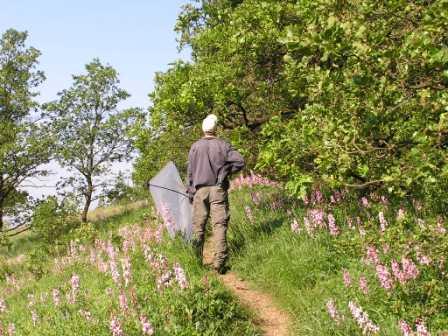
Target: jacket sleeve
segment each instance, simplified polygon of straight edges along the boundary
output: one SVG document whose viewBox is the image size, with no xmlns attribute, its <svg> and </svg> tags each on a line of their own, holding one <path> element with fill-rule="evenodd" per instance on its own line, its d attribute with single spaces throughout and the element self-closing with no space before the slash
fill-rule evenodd
<svg viewBox="0 0 448 336">
<path fill-rule="evenodd" d="M 228 151 L 227 154 L 226 164 L 230 165 L 231 169 L 230 170 L 231 173 L 235 173 L 238 172 L 244 168 L 245 164 L 244 158 L 242 156 L 239 152 L 234 149 L 229 145 Z"/>
<path fill-rule="evenodd" d="M 192 170 L 192 159 L 193 161 L 192 154 L 192 149 L 190 149 L 188 157 L 187 170 L 187 191 L 190 192 L 194 192 Z"/>
</svg>

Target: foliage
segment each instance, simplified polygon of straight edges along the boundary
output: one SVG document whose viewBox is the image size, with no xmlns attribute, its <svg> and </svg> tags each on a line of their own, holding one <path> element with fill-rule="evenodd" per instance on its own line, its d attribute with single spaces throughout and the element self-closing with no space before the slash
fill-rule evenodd
<svg viewBox="0 0 448 336">
<path fill-rule="evenodd" d="M 22 192 L 17 189 L 29 177 L 45 175 L 45 171 L 40 168 L 41 164 L 48 162 L 51 150 L 50 135 L 47 128 L 38 121 L 39 117 L 36 111 L 38 104 L 33 98 L 38 94 L 35 90 L 45 78 L 42 72 L 36 69 L 40 53 L 36 48 L 26 46 L 27 33 L 10 29 L 3 34 L 0 41 L 0 231 L 3 227 L 3 216 L 14 210 L 14 206 L 24 200 Z"/>
<path fill-rule="evenodd" d="M 149 124 L 141 129 L 137 147 L 141 154 L 135 168 L 135 178 L 141 182 L 148 176 L 147 171 L 155 167 L 160 168 L 169 160 L 175 159 L 182 172 L 186 161 L 186 153 L 193 140 L 200 136 L 200 122 L 209 113 L 216 113 L 220 120 L 222 136 L 232 141 L 237 149 L 245 154 L 250 167 L 254 165 L 257 153 L 258 130 L 272 116 L 289 109 L 282 97 L 285 93 L 284 86 L 280 80 L 284 49 L 278 41 L 279 35 L 279 27 L 284 24 L 285 9 L 280 5 L 259 5 L 259 1 L 203 1 L 200 6 L 186 5 L 180 15 L 175 29 L 179 32 L 180 46 L 188 46 L 192 48 L 192 62 L 175 62 L 167 72 L 157 74 L 154 91 L 150 95 L 153 105 L 149 110 L 148 120 Z"/>
<path fill-rule="evenodd" d="M 83 222 L 87 222 L 87 213 L 94 196 L 94 192 L 99 186 L 98 177 L 105 173 L 112 162 L 121 161 L 128 158 L 132 149 L 130 145 L 129 132 L 130 127 L 139 115 L 139 109 L 129 109 L 122 111 L 118 111 L 118 104 L 130 96 L 127 92 L 119 87 L 118 73 L 110 66 L 103 65 L 97 58 L 85 66 L 87 74 L 73 76 L 73 86 L 59 93 L 59 99 L 45 106 L 49 118 L 53 120 L 52 126 L 55 134 L 56 157 L 61 165 L 75 172 L 65 181 L 84 197 L 85 201 L 82 217 Z"/>
<path fill-rule="evenodd" d="M 179 34 L 179 47 L 191 47 L 192 58 L 191 62 L 174 62 L 168 72 L 157 74 L 155 90 L 150 94 L 154 106 L 149 110 L 150 137 L 143 131 L 138 147 L 142 155 L 136 167 L 136 175 L 142 175 L 151 162 L 159 162 L 160 148 L 187 147 L 192 143 L 180 130 L 195 128 L 208 112 L 219 114 L 225 137 L 236 141 L 239 150 L 245 151 L 249 168 L 255 165 L 269 175 L 286 181 L 289 194 L 303 196 L 314 182 L 365 189 L 381 189 L 400 196 L 412 194 L 438 205 L 440 211 L 447 205 L 443 194 L 447 187 L 447 89 L 448 82 L 447 5 L 445 0 L 429 1 L 368 1 L 361 4 L 355 1 L 253 1 L 220 1 L 195 1 L 183 7 L 175 29 Z"/>
<path fill-rule="evenodd" d="M 36 206 L 33 214 L 31 224 L 32 229 L 38 236 L 42 242 L 55 244 L 60 239 L 62 235 L 67 234 L 72 229 L 80 225 L 77 214 L 77 210 L 76 205 L 59 202 L 56 197 L 50 196 L 43 200 Z"/>
<path fill-rule="evenodd" d="M 259 167 L 274 169 L 279 176 L 288 178 L 291 194 L 302 194 L 312 180 L 322 180 L 330 186 L 345 186 L 361 188 L 380 187 L 398 195 L 415 194 L 446 207 L 446 199 L 442 196 L 447 187 L 446 126 L 448 72 L 447 19 L 448 2 L 367 1 L 362 3 L 333 1 L 300 1 L 294 6 L 293 15 L 297 18 L 296 22 L 285 27 L 280 40 L 286 48 L 284 78 L 291 96 L 305 100 L 306 104 L 287 123 L 275 117 L 264 130 Z"/>
<path fill-rule="evenodd" d="M 0 248 L 7 248 L 5 249 L 9 250 L 11 246 L 11 242 L 10 239 L 7 234 L 3 233 L 0 233 Z"/>
</svg>

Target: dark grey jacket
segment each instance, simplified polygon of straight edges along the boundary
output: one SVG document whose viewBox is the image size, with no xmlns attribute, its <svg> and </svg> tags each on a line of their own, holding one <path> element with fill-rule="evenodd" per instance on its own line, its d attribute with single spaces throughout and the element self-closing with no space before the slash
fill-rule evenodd
<svg viewBox="0 0 448 336">
<path fill-rule="evenodd" d="M 193 144 L 189 152 L 188 167 L 188 191 L 193 193 L 199 188 L 203 186 L 209 186 L 220 185 L 227 189 L 228 185 L 228 176 L 233 173 L 240 171 L 244 166 L 244 160 L 240 153 L 233 149 L 229 143 L 215 137 L 206 136 Z"/>
</svg>

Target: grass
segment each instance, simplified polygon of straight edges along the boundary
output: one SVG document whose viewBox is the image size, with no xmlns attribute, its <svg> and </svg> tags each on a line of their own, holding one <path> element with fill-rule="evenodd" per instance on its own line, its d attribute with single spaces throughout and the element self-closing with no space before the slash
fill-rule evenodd
<svg viewBox="0 0 448 336">
<path fill-rule="evenodd" d="M 136 210 L 148 207 L 148 201 L 144 200 L 141 200 L 136 202 L 124 204 L 119 204 L 111 206 L 105 207 L 99 207 L 89 212 L 87 218 L 89 222 L 94 222 L 103 221 L 109 218 L 114 217 L 118 215 L 124 214 L 128 214 Z"/>
<path fill-rule="evenodd" d="M 357 200 L 349 199 L 340 204 L 328 206 L 325 210 L 333 213 L 342 233 L 333 238 L 326 230 L 317 231 L 312 237 L 305 233 L 292 233 L 290 225 L 293 218 L 303 218 L 307 211 L 302 202 L 285 198 L 280 189 L 256 187 L 230 193 L 231 219 L 228 236 L 232 270 L 272 295 L 277 304 L 289 312 L 292 318 L 291 335 L 309 336 L 313 335 L 361 335 L 361 330 L 349 312 L 348 302 L 352 301 L 359 305 L 380 328 L 378 335 L 396 336 L 401 335 L 398 325 L 399 319 L 404 319 L 415 329 L 415 320 L 422 317 L 435 336 L 448 329 L 448 319 L 442 308 L 448 306 L 448 284 L 446 273 L 435 262 L 442 259 L 448 245 L 446 236 L 433 234 L 434 223 L 429 220 L 422 229 L 415 225 L 416 217 L 423 217 L 422 213 L 411 212 L 403 222 L 392 219 L 395 211 L 391 204 L 384 213 L 390 222 L 388 230 L 383 234 L 378 233 L 376 215 L 380 208 L 361 209 Z M 160 293 L 156 284 L 161 275 L 149 266 L 141 247 L 130 254 L 133 274 L 133 290 L 126 289 L 125 293 L 136 308 L 129 315 L 121 311 L 118 298 L 122 290 L 116 287 L 110 275 L 100 272 L 87 261 L 88 255 L 55 273 L 53 259 L 34 252 L 25 264 L 9 266 L 12 273 L 22 274 L 18 290 L 12 289 L 0 281 L 0 297 L 5 296 L 10 311 L 0 316 L 0 325 L 13 321 L 27 335 L 101 335 L 110 335 L 109 324 L 112 316 L 119 316 L 127 335 L 140 335 L 138 315 L 143 314 L 151 321 L 158 335 L 257 335 L 258 332 L 251 322 L 252 317 L 220 283 L 217 279 L 197 262 L 189 246 L 178 239 L 165 239 L 162 244 L 149 243 L 154 254 L 164 254 L 171 268 L 176 262 L 182 266 L 190 283 L 188 289 L 182 290 L 175 284 Z M 418 265 L 420 273 L 418 278 L 402 286 L 396 283 L 393 291 L 388 292 L 379 285 L 375 267 L 362 261 L 367 245 L 384 246 L 390 244 L 391 252 L 380 253 L 381 262 L 389 266 L 392 259 L 400 259 L 404 250 L 414 261 L 417 247 L 430 256 L 434 262 L 428 266 Z M 82 241 L 89 239 L 111 240 L 120 251 L 120 258 L 125 257 L 123 228 L 129 227 L 128 234 L 153 226 L 158 221 L 147 207 L 134 210 L 123 211 L 107 219 L 95 221 L 92 225 L 80 228 L 70 238 Z M 48 297 L 34 307 L 40 320 L 37 328 L 32 325 L 28 294 L 49 296 L 52 289 L 57 288 L 63 293 L 70 293 L 70 279 L 73 274 L 79 274 L 83 291 L 75 305 L 66 304 L 56 308 Z M 36 247 L 35 237 L 23 235 L 13 242 L 13 253 L 23 253 Z M 351 216 L 360 216 L 367 234 L 363 236 L 347 227 L 347 218 Z M 328 300 L 333 300 L 338 311 L 345 318 L 338 323 L 331 318 L 326 307 Z M 360 290 L 359 281 L 362 275 L 366 278 L 369 291 L 366 295 Z M 93 324 L 80 315 L 79 310 L 89 311 L 96 320 Z M 344 270 L 351 276 L 351 285 L 346 287 L 343 281 Z M 255 192 L 259 201 L 252 201 Z M 55 257 L 65 256 L 59 251 Z"/>
<path fill-rule="evenodd" d="M 139 209 L 114 216 L 79 229 L 73 237 L 82 247 L 73 255 L 50 250 L 50 255 L 36 253 L 31 244 L 28 258 L 25 263 L 9 270 L 17 279 L 14 285 L 0 278 L 0 299 L 5 299 L 7 308 L 6 313 L 0 313 L 0 330 L 6 331 L 8 323 L 14 323 L 18 335 L 111 335 L 110 326 L 112 317 L 117 317 L 126 335 L 142 335 L 140 316 L 145 316 L 152 325 L 157 335 L 260 335 L 251 321 L 251 316 L 211 273 L 200 265 L 189 247 L 180 239 L 172 240 L 165 237 L 161 243 L 154 240 L 154 234 L 145 238 L 144 245 L 151 249 L 154 256 L 161 254 L 166 257 L 167 265 L 159 268 L 150 265 L 145 257 L 141 240 L 144 232 L 153 232 L 156 221 L 148 209 Z M 119 285 L 114 282 L 109 272 L 102 272 L 90 262 L 92 243 L 86 242 L 94 240 L 99 241 L 113 241 L 117 255 L 117 264 L 121 274 L 121 260 L 129 258 L 132 272 L 131 284 L 125 287 L 123 275 Z M 165 290 L 158 289 L 157 282 L 178 263 L 184 270 L 188 281 L 188 287 L 183 290 L 173 277 Z M 71 279 L 74 274 L 79 276 L 80 288 L 73 304 L 66 298 L 72 291 Z M 53 292 L 56 288 L 60 292 L 61 303 L 57 306 L 53 300 Z M 129 309 L 124 309 L 120 304 L 120 295 L 125 295 Z M 106 251 L 96 248 L 97 258 L 106 258 Z M 126 252 L 125 241 L 130 242 L 134 248 Z M 32 313 L 37 317 L 36 323 L 32 319 Z M 87 311 L 91 318 L 86 318 Z"/>
<path fill-rule="evenodd" d="M 229 228 L 229 242 L 232 254 L 231 261 L 232 269 L 261 289 L 272 294 L 277 303 L 291 314 L 293 321 L 291 335 L 361 335 L 361 330 L 354 320 L 348 308 L 348 302 L 353 301 L 363 308 L 380 328 L 379 334 L 388 336 L 401 335 L 398 325 L 398 320 L 403 317 L 411 326 L 416 318 L 421 317 L 432 329 L 440 332 L 448 329 L 448 320 L 442 309 L 447 303 L 448 279 L 437 271 L 425 270 L 425 266 L 418 266 L 421 273 L 417 280 L 403 286 L 396 284 L 394 290 L 389 293 L 379 285 L 374 266 L 362 262 L 366 245 L 387 242 L 392 246 L 392 252 L 398 259 L 400 243 L 404 246 L 403 252 L 409 244 L 425 246 L 429 228 L 423 230 L 426 236 L 412 236 L 412 240 L 408 241 L 404 229 L 389 228 L 392 232 L 397 231 L 396 236 L 379 235 L 375 227 L 369 228 L 376 221 L 372 218 L 366 224 L 367 234 L 363 238 L 358 232 L 348 229 L 345 223 L 350 214 L 356 216 L 361 214 L 363 210 L 352 199 L 332 208 L 342 232 L 336 239 L 327 232 L 317 232 L 312 238 L 304 232 L 303 224 L 301 233 L 293 233 L 290 226 L 293 217 L 301 219 L 305 216 L 306 210 L 301 202 L 284 198 L 281 191 L 263 188 L 255 188 L 231 193 L 231 222 Z M 344 321 L 338 324 L 330 318 L 326 308 L 327 300 L 334 300 L 339 312 L 345 316 Z M 359 287 L 359 278 L 365 275 L 369 288 L 369 294 L 364 294 Z M 348 288 L 344 285 L 343 278 L 344 269 L 350 274 L 352 284 Z M 255 205 L 250 194 L 258 191 L 262 195 L 260 204 Z M 438 289 L 438 294 L 432 289 L 433 300 L 426 299 L 428 285 Z M 446 239 L 438 238 L 437 244 L 443 249 Z M 408 221 L 415 220 L 413 213 Z M 433 269 L 438 266 L 434 265 L 427 267 Z M 384 259 L 391 257 L 384 254 Z"/>
</svg>

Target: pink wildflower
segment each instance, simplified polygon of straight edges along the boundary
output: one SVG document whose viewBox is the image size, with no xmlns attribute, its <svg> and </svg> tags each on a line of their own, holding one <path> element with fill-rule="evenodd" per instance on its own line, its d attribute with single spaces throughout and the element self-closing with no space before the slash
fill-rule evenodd
<svg viewBox="0 0 448 336">
<path fill-rule="evenodd" d="M 171 271 L 167 271 L 160 276 L 157 281 L 157 289 L 160 290 L 171 285 L 171 281 L 173 277 L 173 273 Z"/>
<path fill-rule="evenodd" d="M 124 280 L 125 284 L 125 287 L 129 287 L 128 286 L 131 281 L 132 274 L 131 269 L 131 265 L 129 257 L 127 257 L 121 260 L 123 275 Z"/>
<path fill-rule="evenodd" d="M 323 195 L 321 191 L 320 190 L 316 190 L 315 193 L 315 199 L 316 203 L 322 203 L 323 201 Z"/>
<path fill-rule="evenodd" d="M 71 298 L 70 303 L 72 304 L 76 302 L 76 296 L 78 292 L 80 285 L 80 280 L 78 275 L 74 274 L 71 279 Z"/>
<path fill-rule="evenodd" d="M 356 229 L 355 228 L 354 224 L 353 223 L 353 219 L 349 217 L 347 220 L 348 227 L 352 230 Z"/>
<path fill-rule="evenodd" d="M 358 325 L 362 330 L 362 335 L 376 334 L 380 331 L 379 327 L 372 322 L 369 318 L 367 313 L 363 311 L 361 307 L 356 305 L 354 302 L 350 301 L 348 305 L 351 313 Z"/>
<path fill-rule="evenodd" d="M 361 199 L 361 203 L 363 207 L 367 208 L 371 207 L 370 206 L 368 199 L 366 197 L 362 197 Z"/>
<path fill-rule="evenodd" d="M 384 233 L 388 225 L 388 223 L 385 218 L 384 215 L 385 214 L 381 211 L 380 211 L 378 216 L 379 218 L 381 232 Z"/>
<path fill-rule="evenodd" d="M 304 220 L 304 226 L 306 230 L 308 235 L 311 236 L 314 234 L 314 227 L 311 223 L 307 217 L 304 217 L 303 222 Z"/>
<path fill-rule="evenodd" d="M 15 335 L 16 329 L 14 323 L 9 323 L 8 328 L 8 335 L 11 336 Z"/>
<path fill-rule="evenodd" d="M 362 292 L 366 295 L 367 295 L 369 291 L 368 286 L 367 280 L 365 276 L 361 276 L 359 280 L 359 286 Z"/>
<path fill-rule="evenodd" d="M 431 336 L 431 335 L 428 331 L 423 321 L 424 320 L 418 319 L 416 322 L 416 328 L 417 336 Z"/>
<path fill-rule="evenodd" d="M 328 220 L 328 227 L 332 236 L 336 236 L 340 234 L 340 231 L 336 224 L 334 216 L 332 214 L 328 214 L 327 218 Z"/>
<path fill-rule="evenodd" d="M 180 265 L 176 263 L 174 266 L 174 269 L 175 277 L 181 289 L 184 289 L 188 287 L 188 282 L 184 271 Z"/>
<path fill-rule="evenodd" d="M 116 263 L 115 259 L 111 259 L 109 262 L 109 267 L 111 276 L 114 282 L 118 285 L 120 285 L 121 278 L 120 273 L 118 269 L 117 263 Z"/>
<path fill-rule="evenodd" d="M 369 245 L 367 249 L 366 258 L 367 262 L 369 262 L 375 265 L 379 264 L 380 260 L 379 261 L 378 253 L 377 249 L 373 246 Z"/>
<path fill-rule="evenodd" d="M 391 265 L 392 271 L 396 279 L 402 284 L 403 284 L 407 281 L 406 280 L 404 273 L 401 270 L 399 263 L 395 260 L 392 260 Z"/>
<path fill-rule="evenodd" d="M 163 236 L 163 225 L 159 225 L 155 233 L 155 239 L 156 243 L 161 243 Z"/>
<path fill-rule="evenodd" d="M 405 218 L 406 214 L 404 208 L 401 207 L 398 211 L 397 214 L 397 221 L 401 221 Z"/>
<path fill-rule="evenodd" d="M 306 195 L 303 196 L 303 201 L 305 206 L 308 206 L 310 202 L 308 196 Z"/>
<path fill-rule="evenodd" d="M 297 219 L 294 218 L 293 222 L 291 224 L 291 231 L 294 233 L 300 233 L 301 230 L 298 222 Z"/>
<path fill-rule="evenodd" d="M 31 311 L 33 326 L 36 326 L 38 321 L 38 317 L 37 313 L 33 310 L 34 311 Z"/>
<path fill-rule="evenodd" d="M 174 220 L 167 205 L 166 204 L 162 202 L 161 205 L 161 216 L 165 225 L 167 229 L 170 234 L 174 234 L 176 230 L 176 225 Z"/>
<path fill-rule="evenodd" d="M 113 316 L 110 323 L 110 330 L 112 334 L 112 336 L 124 336 L 124 335 L 120 322 L 117 318 L 118 317 Z"/>
<path fill-rule="evenodd" d="M 129 251 L 133 251 L 135 248 L 135 241 L 132 237 L 126 236 L 123 241 L 122 245 L 122 249 L 125 255 L 127 255 Z"/>
<path fill-rule="evenodd" d="M 382 246 L 383 252 L 384 254 L 388 254 L 390 250 L 390 245 L 386 243 L 385 242 Z"/>
<path fill-rule="evenodd" d="M 418 218 L 417 221 L 418 226 L 422 229 L 425 229 L 425 221 L 422 219 Z"/>
<path fill-rule="evenodd" d="M 363 226 L 359 226 L 359 227 L 358 229 L 361 237 L 365 237 L 366 236 L 366 232 Z"/>
<path fill-rule="evenodd" d="M 59 306 L 61 301 L 60 297 L 60 293 L 58 289 L 53 289 L 52 292 L 53 301 L 55 306 Z"/>
<path fill-rule="evenodd" d="M 261 203 L 261 199 L 260 194 L 259 192 L 253 192 L 249 195 L 251 195 L 252 202 L 257 206 Z"/>
<path fill-rule="evenodd" d="M 404 284 L 409 281 L 417 278 L 420 272 L 415 264 L 411 259 L 403 257 L 401 263 L 401 269 L 399 264 L 397 261 L 393 260 L 391 265 L 392 269 L 394 275 L 401 284 Z"/>
<path fill-rule="evenodd" d="M 343 317 L 338 311 L 335 304 L 334 300 L 328 300 L 326 304 L 326 307 L 329 314 L 332 319 L 339 325 L 343 319 Z"/>
<path fill-rule="evenodd" d="M 86 321 L 90 322 L 94 319 L 92 319 L 92 315 L 91 312 L 84 310 L 80 309 L 79 312 L 79 313 Z"/>
<path fill-rule="evenodd" d="M 404 320 L 400 320 L 399 323 L 400 328 L 403 336 L 412 336 L 413 334 L 412 329 Z"/>
<path fill-rule="evenodd" d="M 254 221 L 254 217 L 252 211 L 252 210 L 249 206 L 245 206 L 244 210 L 245 210 L 246 217 L 247 217 L 250 223 L 253 223 Z"/>
<path fill-rule="evenodd" d="M 376 270 L 378 278 L 382 287 L 388 290 L 392 289 L 393 285 L 393 282 L 389 271 L 388 268 L 383 265 L 379 264 L 376 266 Z"/>
<path fill-rule="evenodd" d="M 7 308 L 6 304 L 4 300 L 0 298 L 0 313 L 5 313 L 7 309 Z"/>
<path fill-rule="evenodd" d="M 308 216 L 310 217 L 312 224 L 316 227 L 324 228 L 325 227 L 324 218 L 324 213 L 322 209 L 310 209 L 308 212 Z"/>
<path fill-rule="evenodd" d="M 441 216 L 438 216 L 437 221 L 436 232 L 442 235 L 446 233 L 447 231 L 447 230 L 444 226 L 443 220 Z"/>
<path fill-rule="evenodd" d="M 410 259 L 406 258 L 402 258 L 402 262 L 403 272 L 404 272 L 406 277 L 408 280 L 415 279 L 417 278 L 420 272 L 414 262 Z"/>
<path fill-rule="evenodd" d="M 119 303 L 121 311 L 126 314 L 129 309 L 128 303 L 126 295 L 122 290 L 121 293 L 119 295 Z"/>
<path fill-rule="evenodd" d="M 431 264 L 432 260 L 426 255 L 425 255 L 419 251 L 416 254 L 417 259 L 420 265 L 424 265 L 426 266 Z"/>
<path fill-rule="evenodd" d="M 351 286 L 351 278 L 349 273 L 348 270 L 344 269 L 343 272 L 343 281 L 346 288 L 347 286 L 347 288 Z"/>
<path fill-rule="evenodd" d="M 143 335 L 153 335 L 154 331 L 154 330 L 151 324 L 146 317 L 142 315 L 141 317 L 140 315 L 140 321 L 142 329 Z"/>
</svg>

